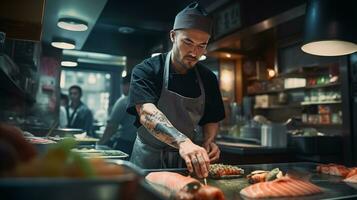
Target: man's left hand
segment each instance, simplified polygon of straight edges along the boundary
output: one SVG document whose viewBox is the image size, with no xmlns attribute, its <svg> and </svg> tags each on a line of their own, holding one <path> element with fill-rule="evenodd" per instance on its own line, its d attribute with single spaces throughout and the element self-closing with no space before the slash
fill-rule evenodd
<svg viewBox="0 0 357 200">
<path fill-rule="evenodd" d="M 208 142 L 210 143 L 204 143 L 203 146 L 205 148 L 208 153 L 209 159 L 210 159 L 210 163 L 213 163 L 219 160 L 220 155 L 220 151 L 217 145 L 213 142 Z"/>
</svg>

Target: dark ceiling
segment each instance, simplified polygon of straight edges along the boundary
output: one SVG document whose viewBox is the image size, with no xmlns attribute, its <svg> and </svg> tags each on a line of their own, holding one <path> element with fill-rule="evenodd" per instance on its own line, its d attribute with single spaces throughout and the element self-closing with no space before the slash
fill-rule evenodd
<svg viewBox="0 0 357 200">
<path fill-rule="evenodd" d="M 194 0 L 164 0 L 148 1 L 120 0 L 108 0 L 104 8 L 88 38 L 82 50 L 99 52 L 138 58 L 147 57 L 151 49 L 162 41 L 168 38 L 168 33 L 172 26 L 176 14 Z M 241 9 L 244 26 L 250 26 L 272 16 L 285 11 L 306 2 L 306 0 L 293 0 L 288 1 L 284 0 L 240 0 Z M 200 0 L 199 3 L 209 11 L 222 7 L 235 1 L 232 0 Z M 136 30 L 130 34 L 119 33 L 118 28 L 124 26 L 129 26 Z"/>
<path fill-rule="evenodd" d="M 187 5 L 193 1 L 191 0 L 166 0 L 146 1 L 120 0 L 108 0 L 108 1 L 104 8 L 86 42 L 82 49 L 85 51 L 92 51 L 120 55 L 124 55 L 130 57 L 141 57 L 146 56 L 151 48 L 159 43 L 159 41 L 168 37 L 168 33 L 171 29 L 176 14 Z M 130 27 L 134 28 L 134 32 L 130 34 L 120 33 L 118 30 L 119 27 Z M 217 1 L 211 0 L 205 0 L 200 2 L 202 6 L 207 7 L 207 8 Z"/>
<path fill-rule="evenodd" d="M 172 27 L 174 20 L 176 14 L 194 0 L 157 0 L 153 1 L 143 0 L 139 1 L 131 0 L 90 0 L 60 0 L 46 0 L 45 11 L 43 37 L 43 42 L 48 43 L 56 36 L 67 37 L 76 41 L 77 46 L 76 50 L 111 54 L 121 56 L 126 56 L 130 59 L 136 59 L 140 60 L 149 56 L 151 50 L 164 41 L 168 41 L 168 34 Z M 258 23 L 267 18 L 292 8 L 305 2 L 307 0 L 240 0 L 242 24 L 242 28 Z M 56 21 L 62 17 L 72 17 L 86 20 L 89 25 L 88 31 L 79 33 L 63 30 L 56 27 Z M 238 0 L 200 0 L 199 3 L 209 12 L 221 9 Z M 252 47 L 253 42 L 257 43 L 252 34 L 247 34 L 254 38 L 242 43 L 247 45 L 236 47 L 232 40 L 228 41 L 230 48 L 242 48 L 243 46 Z M 117 30 L 121 27 L 129 27 L 134 28 L 134 32 L 129 34 L 122 33 Z M 236 44 L 240 44 L 241 38 L 235 38 Z M 271 38 L 264 38 L 262 40 L 271 40 Z"/>
</svg>

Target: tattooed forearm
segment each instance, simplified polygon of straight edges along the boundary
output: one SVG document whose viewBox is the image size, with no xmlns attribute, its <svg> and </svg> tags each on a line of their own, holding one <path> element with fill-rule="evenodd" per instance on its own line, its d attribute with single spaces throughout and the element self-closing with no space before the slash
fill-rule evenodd
<svg viewBox="0 0 357 200">
<path fill-rule="evenodd" d="M 160 139 L 161 137 L 162 141 L 163 141 L 173 147 L 178 148 L 178 145 L 182 142 L 188 137 L 186 136 L 180 132 L 175 128 L 171 126 L 171 127 L 168 126 L 162 123 L 157 123 L 154 129 L 155 135 Z M 166 141 L 168 142 L 165 142 Z"/>
<path fill-rule="evenodd" d="M 143 126 L 158 139 L 163 142 L 175 148 L 178 148 L 178 145 L 187 138 L 184 134 L 179 131 L 174 127 L 173 126 L 164 114 L 155 107 L 147 109 L 143 109 L 141 106 L 140 111 L 140 120 Z"/>
</svg>

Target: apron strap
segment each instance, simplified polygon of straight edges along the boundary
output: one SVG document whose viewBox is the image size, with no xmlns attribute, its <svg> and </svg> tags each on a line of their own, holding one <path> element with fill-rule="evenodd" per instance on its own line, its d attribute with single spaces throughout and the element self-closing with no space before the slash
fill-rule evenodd
<svg viewBox="0 0 357 200">
<path fill-rule="evenodd" d="M 164 71 L 163 78 L 162 91 L 164 91 L 168 90 L 168 85 L 169 75 L 170 67 L 170 63 L 172 52 L 173 51 L 169 51 L 167 54 L 167 56 L 165 60 Z"/>
</svg>

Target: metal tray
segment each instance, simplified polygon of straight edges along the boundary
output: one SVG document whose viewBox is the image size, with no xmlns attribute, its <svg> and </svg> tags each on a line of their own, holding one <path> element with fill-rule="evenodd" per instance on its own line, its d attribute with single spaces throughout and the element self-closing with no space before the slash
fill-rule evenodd
<svg viewBox="0 0 357 200">
<path fill-rule="evenodd" d="M 81 154 L 85 157 L 98 157 L 106 159 L 124 159 L 128 157 L 129 157 L 129 155 L 119 150 L 108 150 L 90 149 L 72 149 L 72 151 L 77 152 Z"/>
<path fill-rule="evenodd" d="M 94 145 L 100 140 L 97 138 L 88 137 L 84 138 L 77 138 L 73 137 L 73 138 L 77 143 L 77 145 Z M 66 138 L 64 137 L 47 137 L 52 140 L 57 141 L 57 142 L 62 140 Z"/>
<path fill-rule="evenodd" d="M 22 199 L 31 200 L 76 200 L 80 199 L 91 200 L 107 200 L 130 199 L 161 199 L 161 197 L 149 186 L 142 180 L 142 171 L 134 165 L 126 161 L 122 161 L 111 161 L 111 163 L 115 163 L 124 167 L 125 173 L 121 175 L 107 179 L 108 178 L 95 178 L 91 179 L 67 178 L 7 178 L 0 179 L 0 189 L 1 199 L 12 200 L 24 200 Z"/>
</svg>

